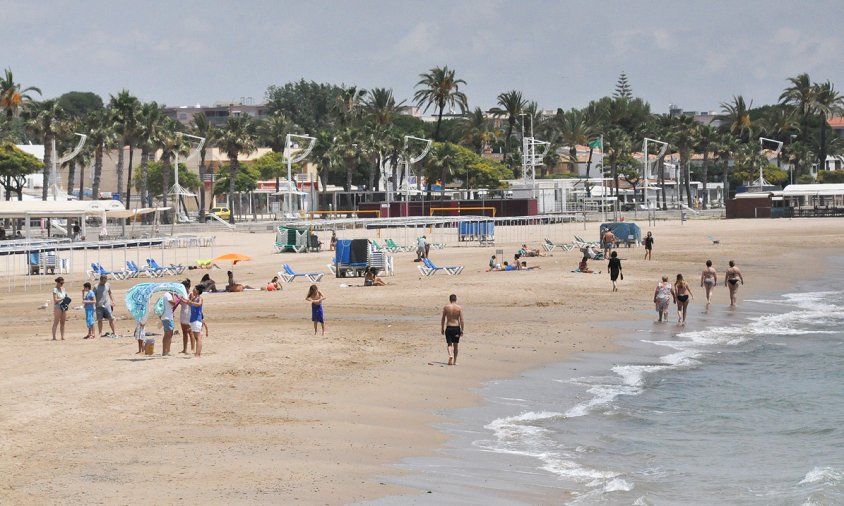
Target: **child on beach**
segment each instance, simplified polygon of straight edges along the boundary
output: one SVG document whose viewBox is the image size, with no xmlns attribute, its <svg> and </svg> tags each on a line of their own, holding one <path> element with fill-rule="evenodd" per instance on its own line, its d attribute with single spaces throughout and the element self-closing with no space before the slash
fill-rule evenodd
<svg viewBox="0 0 844 506">
<path fill-rule="evenodd" d="M 202 295 L 204 290 L 202 285 L 198 285 L 194 287 L 193 296 L 189 302 L 191 307 L 190 316 L 190 322 L 191 328 L 196 344 L 195 353 L 195 357 L 201 357 L 202 345 L 202 332 L 204 324 L 203 302 Z"/>
<path fill-rule="evenodd" d="M 145 339 L 146 339 L 145 331 L 146 317 L 142 318 L 144 319 L 138 321 L 136 327 L 135 332 L 135 336 L 137 340 L 138 344 L 138 351 L 136 354 L 142 355 L 144 352 Z"/>
<path fill-rule="evenodd" d="M 318 325 L 320 323 L 323 336 L 325 333 L 324 316 L 322 303 L 326 298 L 321 292 L 316 284 L 312 284 L 309 289 L 307 296 L 305 300 L 311 303 L 312 313 L 312 319 L 314 326 L 314 333 L 316 336 Z"/>
<path fill-rule="evenodd" d="M 82 296 L 85 311 L 86 321 L 86 325 L 88 329 L 87 334 L 83 339 L 91 339 L 95 338 L 94 330 L 95 316 L 95 303 L 96 305 L 95 295 L 92 289 L 92 285 L 88 282 L 84 282 Z"/>
</svg>

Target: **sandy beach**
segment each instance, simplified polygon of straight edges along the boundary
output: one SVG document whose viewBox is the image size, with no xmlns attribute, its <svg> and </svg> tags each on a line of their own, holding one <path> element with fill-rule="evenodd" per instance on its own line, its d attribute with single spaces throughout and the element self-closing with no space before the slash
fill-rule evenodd
<svg viewBox="0 0 844 506">
<path fill-rule="evenodd" d="M 739 301 L 757 291 L 782 289 L 806 274 L 807 264 L 815 277 L 824 256 L 841 250 L 844 220 L 830 219 L 668 221 L 639 225 L 656 236 L 653 261 L 643 261 L 643 248 L 619 249 L 625 279 L 613 294 L 605 262 L 592 262 L 601 275 L 572 273 L 581 255 L 556 249 L 550 256 L 528 260 L 542 269 L 526 272 L 484 272 L 490 255 L 500 247 L 510 259 L 518 243 L 430 251 L 437 265 L 465 264 L 462 275 L 421 277 L 410 253 L 395 254 L 396 273 L 385 287 L 362 288 L 362 279 L 337 279 L 327 275 L 319 285 L 325 295 L 326 335 L 314 335 L 306 296 L 308 281 L 296 280 L 279 293 L 257 292 L 207 294 L 204 308 L 210 331 L 201 358 L 160 357 L 160 337 L 154 358 L 138 357 L 122 295 L 137 280 L 112 282 L 119 309 L 118 333 L 126 338 L 84 340 L 84 312 L 71 309 L 66 342 L 50 341 L 51 312 L 38 309 L 52 289 L 7 292 L 3 282 L 0 372 L 0 504 L 341 504 L 409 491 L 379 482 L 377 476 L 398 472 L 390 466 L 405 457 L 428 454 L 443 443 L 445 436 L 434 428 L 440 411 L 478 402 L 472 389 L 491 379 L 509 377 L 542 364 L 564 360 L 573 352 L 611 350 L 614 336 L 600 322 L 653 316 L 652 292 L 661 275 L 685 274 L 695 295 L 692 309 L 705 301 L 698 281 L 705 259 L 711 259 L 721 276 L 732 258 L 742 270 L 747 284 L 740 289 Z M 332 253 L 274 254 L 272 232 L 217 234 L 217 253 L 240 252 L 254 258 L 234 268 L 238 282 L 262 287 L 287 261 L 300 271 L 326 271 Z M 440 310 L 454 292 L 466 313 L 466 332 L 460 346 L 459 366 L 448 368 L 444 341 L 439 331 Z M 729 297 L 721 279 L 714 300 L 723 304 Z M 225 270 L 209 272 L 221 287 L 225 282 Z M 82 283 L 66 286 L 77 301 Z M 596 234 L 598 223 L 588 223 L 585 238 Z M 147 331 L 161 334 L 160 324 L 150 322 Z M 204 271 L 190 271 L 186 275 L 196 282 Z M 181 349 L 181 336 L 175 336 L 173 350 Z M 693 311 L 686 327 L 695 326 Z M 538 249 L 541 235 L 530 246 Z"/>
</svg>

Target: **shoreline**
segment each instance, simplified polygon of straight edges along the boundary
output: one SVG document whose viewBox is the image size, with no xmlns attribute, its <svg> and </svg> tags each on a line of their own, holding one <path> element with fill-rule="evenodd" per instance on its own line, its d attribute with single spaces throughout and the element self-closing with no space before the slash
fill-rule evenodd
<svg viewBox="0 0 844 506">
<path fill-rule="evenodd" d="M 828 219 L 813 221 L 756 221 L 661 223 L 652 229 L 657 239 L 654 262 L 640 261 L 641 248 L 621 251 L 627 276 L 619 294 L 609 294 L 609 277 L 569 273 L 578 260 L 573 252 L 529 260 L 544 269 L 525 273 L 483 273 L 490 249 L 452 248 L 435 252 L 437 263 L 467 265 L 461 277 L 420 278 L 408 255 L 396 255 L 398 274 L 387 287 L 345 291 L 334 278 L 325 279 L 327 329 L 326 338 L 309 336 L 310 322 L 303 313 L 305 284 L 286 285 L 283 293 L 216 294 L 205 299 L 212 333 L 201 359 L 129 359 L 133 340 L 70 341 L 58 348 L 48 341 L 48 316 L 33 309 L 43 294 L 24 293 L 0 309 L 11 324 L 0 332 L 0 341 L 7 351 L 0 364 L 7 375 L 2 381 L 0 432 L 5 437 L 0 449 L 13 458 L 0 467 L 0 496 L 12 503 L 86 502 L 173 503 L 175 491 L 155 484 L 179 480 L 178 494 L 187 502 L 265 503 L 292 502 L 340 504 L 417 492 L 378 482 L 380 476 L 404 473 L 393 465 L 413 455 L 430 455 L 448 441 L 438 427 L 449 409 L 481 403 L 477 388 L 497 378 L 516 376 L 541 365 L 569 360 L 572 352 L 598 352 L 614 349 L 614 332 L 599 325 L 610 315 L 644 313 L 658 272 L 697 271 L 708 253 L 719 267 L 734 257 L 749 280 L 740 300 L 770 284 L 779 285 L 798 276 L 806 241 L 838 248 L 844 241 L 827 229 L 842 220 Z M 297 270 L 324 270 L 324 257 L 269 255 L 263 236 L 231 235 L 220 238 L 219 252 L 237 251 L 255 255 L 255 261 L 236 267 L 238 281 L 258 284 L 282 262 L 292 261 Z M 467 335 L 461 346 L 461 366 L 439 367 L 446 353 L 439 332 L 439 311 L 451 291 L 467 311 Z M 177 477 L 193 462 L 203 462 L 188 481 Z M 57 423 L 72 428 L 63 439 L 50 438 Z M 709 232 L 720 237 L 722 246 L 706 245 Z M 115 283 L 118 299 L 131 283 Z M 772 271 L 779 279 L 763 279 Z M 519 245 L 503 245 L 509 252 Z"/>
<path fill-rule="evenodd" d="M 545 362 L 505 377 L 490 378 L 471 390 L 477 397 L 471 404 L 449 409 L 442 413 L 446 420 L 436 425 L 439 430 L 448 436 L 445 443 L 427 454 L 406 457 L 391 467 L 401 470 L 400 474 L 383 474 L 377 477 L 391 484 L 407 487 L 416 492 L 386 496 L 354 503 L 381 506 L 405 504 L 408 499 L 414 498 L 424 503 L 442 503 L 444 497 L 458 496 L 463 501 L 488 504 L 499 504 L 543 502 L 569 494 L 564 486 L 554 486 L 554 482 L 564 479 L 545 469 L 539 457 L 516 453 L 482 452 L 481 464 L 473 444 L 492 437 L 488 424 L 541 412 L 548 415 L 550 408 L 525 405 L 519 410 L 494 414 L 504 406 L 521 406 L 519 395 L 535 381 L 567 382 L 574 378 L 608 374 L 613 365 L 636 366 L 641 359 L 643 364 L 654 364 L 665 353 L 664 349 L 649 347 L 640 343 L 641 332 L 649 332 L 650 339 L 656 339 L 705 328 L 746 322 L 748 317 L 741 309 L 743 300 L 750 303 L 759 298 L 777 298 L 787 293 L 806 290 L 818 278 L 806 279 L 796 275 L 789 275 L 748 286 L 735 311 L 727 303 L 712 303 L 715 316 L 691 306 L 690 322 L 700 321 L 697 315 L 706 314 L 707 323 L 700 328 L 692 324 L 682 326 L 672 320 L 662 325 L 656 323 L 649 311 L 633 310 L 621 315 L 628 318 L 600 322 L 594 329 L 613 334 L 611 346 L 605 350 L 576 352 L 558 361 Z M 573 409 L 583 403 L 582 389 L 568 386 L 561 395 L 572 402 Z M 818 256 L 826 264 L 844 259 L 840 252 L 825 248 Z M 480 480 L 479 469 L 494 477 L 488 483 L 488 488 L 474 487 L 472 479 Z M 787 272 L 795 274 L 798 260 L 793 258 L 784 266 Z M 507 483 L 507 473 L 516 472 L 519 484 Z M 676 306 L 671 306 L 670 318 L 676 317 Z M 495 466 L 496 462 L 508 471 L 502 472 Z M 464 484 L 450 478 L 459 475 Z M 525 461 L 524 467 L 517 466 L 520 459 Z"/>
</svg>

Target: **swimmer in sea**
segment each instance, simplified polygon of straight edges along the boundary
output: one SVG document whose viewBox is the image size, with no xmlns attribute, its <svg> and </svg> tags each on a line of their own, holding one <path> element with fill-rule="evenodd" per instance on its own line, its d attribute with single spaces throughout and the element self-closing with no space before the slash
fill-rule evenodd
<svg viewBox="0 0 844 506">
<path fill-rule="evenodd" d="M 690 297 L 693 298 L 693 295 L 688 284 L 684 279 L 682 274 L 677 274 L 676 280 L 674 286 L 674 291 L 676 295 L 678 315 L 678 323 L 683 324 L 684 325 L 686 321 L 687 309 Z"/>
<path fill-rule="evenodd" d="M 717 271 L 712 266 L 712 260 L 706 260 L 706 267 L 702 272 L 701 277 L 700 286 L 704 287 L 706 296 L 706 305 L 707 309 L 711 303 L 712 290 L 717 285 Z"/>
<path fill-rule="evenodd" d="M 729 261 L 729 267 L 726 272 L 725 283 L 729 290 L 730 294 L 730 307 L 732 308 L 736 307 L 736 300 L 739 283 L 744 284 L 742 273 L 739 268 L 735 266 L 735 262 L 732 260 Z"/>
</svg>

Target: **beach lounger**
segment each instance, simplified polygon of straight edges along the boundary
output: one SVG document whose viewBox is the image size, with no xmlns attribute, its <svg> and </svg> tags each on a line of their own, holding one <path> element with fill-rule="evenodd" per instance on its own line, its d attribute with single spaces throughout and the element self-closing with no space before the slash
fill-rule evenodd
<svg viewBox="0 0 844 506">
<path fill-rule="evenodd" d="M 392 253 L 409 251 L 411 249 L 399 245 L 391 239 L 386 239 L 385 242 L 387 251 Z"/>
<path fill-rule="evenodd" d="M 465 267 L 463 266 L 445 266 L 441 267 L 437 266 L 428 258 L 424 258 L 421 265 L 418 266 L 421 273 L 426 276 L 430 276 L 441 270 L 450 275 L 459 275 Z"/>
<path fill-rule="evenodd" d="M 542 245 L 543 249 L 547 252 L 551 252 L 556 248 L 560 248 L 566 251 L 570 251 L 577 246 L 573 243 L 555 243 L 550 240 L 546 238 Z"/>
<path fill-rule="evenodd" d="M 278 271 L 278 276 L 286 282 L 289 283 L 296 279 L 298 277 L 304 277 L 308 279 L 312 282 L 319 282 L 325 274 L 323 273 L 296 273 L 289 264 L 284 263 L 282 267 L 283 267 L 283 271 Z"/>
<path fill-rule="evenodd" d="M 132 277 L 137 277 L 141 275 L 144 275 L 151 278 L 156 277 L 161 277 L 164 273 L 160 271 L 154 271 L 148 268 L 141 268 L 133 261 L 126 261 L 128 270 L 132 273 Z"/>
<path fill-rule="evenodd" d="M 159 269 L 163 269 L 168 273 L 177 275 L 181 274 L 185 271 L 186 267 L 181 265 L 172 264 L 163 267 L 158 265 L 154 259 L 147 259 L 147 262 L 150 268 L 158 270 Z"/>
<path fill-rule="evenodd" d="M 328 264 L 327 265 L 332 274 L 336 276 L 337 267 L 336 264 L 336 259 L 332 257 L 331 262 L 332 263 Z"/>
<path fill-rule="evenodd" d="M 101 264 L 97 263 L 91 263 L 92 271 L 91 277 L 94 279 L 104 275 L 108 276 L 114 279 L 121 280 L 125 279 L 127 274 L 125 271 L 109 271 L 104 268 Z"/>
</svg>

